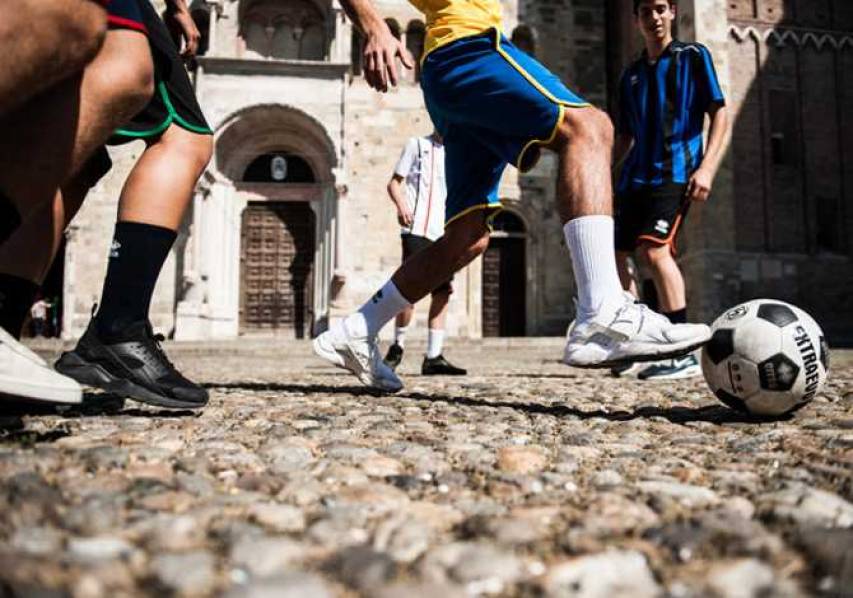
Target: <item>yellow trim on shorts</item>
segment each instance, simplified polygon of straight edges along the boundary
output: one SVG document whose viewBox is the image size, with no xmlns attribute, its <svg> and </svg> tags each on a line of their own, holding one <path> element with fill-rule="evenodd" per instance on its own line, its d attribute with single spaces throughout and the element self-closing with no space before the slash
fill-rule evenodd
<svg viewBox="0 0 853 598">
<path fill-rule="evenodd" d="M 445 223 L 445 228 L 455 221 L 464 216 L 468 214 L 477 210 L 490 209 L 495 209 L 499 210 L 503 208 L 502 203 L 499 201 L 495 203 L 490 203 L 478 204 L 467 208 L 458 214 L 455 215 Z"/>
<path fill-rule="evenodd" d="M 501 32 L 495 28 L 495 49 L 499 54 L 544 96 L 558 106 L 558 115 L 550 136 L 546 140 L 538 139 L 533 139 L 524 146 L 517 159 L 515 166 L 521 172 L 521 164 L 526 153 L 534 144 L 541 145 L 546 145 L 550 143 L 555 139 L 559 126 L 563 119 L 566 108 L 578 108 L 591 107 L 592 104 L 585 102 L 575 103 L 561 100 L 555 96 L 540 83 L 528 72 L 511 57 L 501 46 Z M 528 170 L 532 169 L 535 163 Z"/>
<path fill-rule="evenodd" d="M 524 146 L 518 156 L 515 166 L 521 172 L 529 172 L 535 166 L 538 161 L 538 159 L 525 171 L 522 170 L 522 163 L 527 152 L 533 145 L 547 145 L 553 142 L 556 137 L 560 125 L 563 120 L 565 110 L 565 106 L 561 104 L 558 104 L 558 115 L 550 136 L 546 139 L 533 139 Z"/>
</svg>

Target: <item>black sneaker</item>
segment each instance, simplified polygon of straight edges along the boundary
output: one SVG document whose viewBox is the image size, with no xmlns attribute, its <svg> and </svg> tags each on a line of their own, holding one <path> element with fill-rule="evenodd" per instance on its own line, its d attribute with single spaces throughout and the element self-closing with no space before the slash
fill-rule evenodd
<svg viewBox="0 0 853 598">
<path fill-rule="evenodd" d="M 467 370 L 462 368 L 457 367 L 451 364 L 445 359 L 443 355 L 439 355 L 438 357 L 432 358 L 425 357 L 422 365 L 421 374 L 424 375 L 448 375 L 452 376 L 457 375 L 467 375 Z"/>
<path fill-rule="evenodd" d="M 398 344 L 394 342 L 389 348 L 384 360 L 385 364 L 393 370 L 396 370 L 402 360 L 404 352 L 403 348 Z"/>
<path fill-rule="evenodd" d="M 121 333 L 121 338 L 102 340 L 95 331 L 95 325 L 92 321 L 73 351 L 63 353 L 55 365 L 55 369 L 84 385 L 100 388 L 115 394 L 160 407 L 175 408 L 202 408 L 208 401 L 208 392 L 180 374 L 166 356 L 160 344 L 164 337 L 153 333 L 150 323 L 146 321 L 130 325 Z"/>
</svg>

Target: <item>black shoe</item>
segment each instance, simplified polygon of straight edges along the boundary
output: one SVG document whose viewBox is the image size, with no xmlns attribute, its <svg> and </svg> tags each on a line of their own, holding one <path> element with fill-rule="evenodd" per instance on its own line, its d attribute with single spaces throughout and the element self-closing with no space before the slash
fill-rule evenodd
<svg viewBox="0 0 853 598">
<path fill-rule="evenodd" d="M 385 364 L 393 370 L 396 370 L 402 360 L 404 352 L 403 348 L 398 344 L 394 342 L 389 348 L 384 360 Z"/>
<path fill-rule="evenodd" d="M 425 357 L 422 365 L 421 374 L 424 375 L 448 375 L 452 376 L 457 375 L 466 375 L 468 370 L 457 367 L 451 364 L 445 359 L 443 355 L 439 355 L 438 357 L 432 358 Z"/>
<path fill-rule="evenodd" d="M 207 404 L 208 392 L 180 374 L 166 356 L 160 344 L 164 337 L 154 334 L 148 321 L 131 324 L 122 332 L 120 337 L 102 340 L 96 332 L 94 322 L 91 323 L 73 351 L 63 353 L 55 365 L 56 370 L 84 385 L 100 388 L 115 394 L 160 407 L 177 408 L 201 408 Z"/>
</svg>

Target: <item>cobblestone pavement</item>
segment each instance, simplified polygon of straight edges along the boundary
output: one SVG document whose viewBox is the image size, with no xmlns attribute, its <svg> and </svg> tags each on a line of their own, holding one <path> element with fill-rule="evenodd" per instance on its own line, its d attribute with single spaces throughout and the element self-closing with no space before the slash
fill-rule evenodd
<svg viewBox="0 0 853 598">
<path fill-rule="evenodd" d="M 155 595 L 452 597 L 469 595 L 528 596 L 784 596 L 853 594 L 853 354 L 838 352 L 826 393 L 790 421 L 752 422 L 717 403 L 699 380 L 651 384 L 574 371 L 559 364 L 560 340 L 454 344 L 448 354 L 475 374 L 458 380 L 414 376 L 421 357 L 412 349 L 402 369 L 408 387 L 396 397 L 375 397 L 356 385 L 354 379 L 311 358 L 308 343 L 244 343 L 172 346 L 168 350 L 188 375 L 209 385 L 213 399 L 204 413 L 168 412 L 91 394 L 88 408 L 58 414 L 10 413 L 7 402 L 0 429 L 0 595 L 77 596 Z"/>
</svg>

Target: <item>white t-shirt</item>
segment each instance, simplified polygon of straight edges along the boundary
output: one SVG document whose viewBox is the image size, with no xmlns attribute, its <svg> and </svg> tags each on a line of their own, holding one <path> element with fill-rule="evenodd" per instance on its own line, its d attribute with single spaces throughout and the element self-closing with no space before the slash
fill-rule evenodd
<svg viewBox="0 0 853 598">
<path fill-rule="evenodd" d="M 443 144 L 438 143 L 431 137 L 413 137 L 408 140 L 395 169 L 395 174 L 404 178 L 408 206 L 413 215 L 413 223 L 411 227 L 402 227 L 401 232 L 425 237 L 434 241 L 444 235 L 446 191 L 445 170 L 445 152 Z"/>
</svg>

